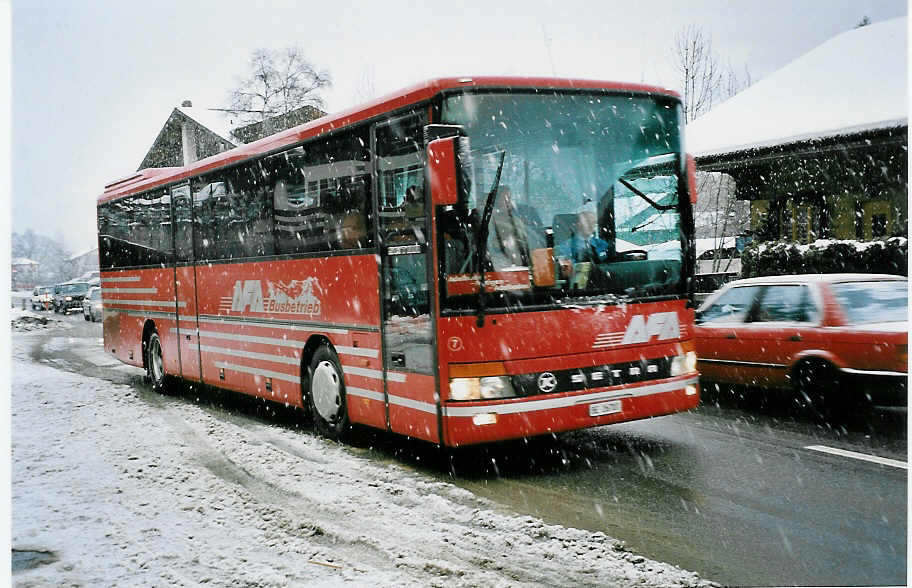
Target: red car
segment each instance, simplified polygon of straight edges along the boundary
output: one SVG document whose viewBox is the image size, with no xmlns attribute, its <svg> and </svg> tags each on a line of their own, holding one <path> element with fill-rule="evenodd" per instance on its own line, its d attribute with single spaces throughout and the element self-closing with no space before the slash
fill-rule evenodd
<svg viewBox="0 0 912 588">
<path fill-rule="evenodd" d="M 695 338 L 701 378 L 717 382 L 779 388 L 791 387 L 808 398 L 832 406 L 866 400 L 879 404 L 906 405 L 907 376 L 908 304 L 907 278 L 901 276 L 870 274 L 814 274 L 753 278 L 731 282 L 710 296 L 696 312 Z"/>
</svg>

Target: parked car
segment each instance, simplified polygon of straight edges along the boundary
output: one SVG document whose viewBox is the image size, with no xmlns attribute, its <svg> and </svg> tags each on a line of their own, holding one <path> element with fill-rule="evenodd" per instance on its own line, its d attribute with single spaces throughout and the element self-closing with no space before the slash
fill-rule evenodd
<svg viewBox="0 0 912 588">
<path fill-rule="evenodd" d="M 837 409 L 867 399 L 880 404 L 906 405 L 907 378 L 908 310 L 907 278 L 899 276 L 872 274 L 823 274 L 753 278 L 730 282 L 709 297 L 697 310 L 695 334 L 699 370 L 703 379 L 717 382 L 794 389 L 806 399 Z"/>
<path fill-rule="evenodd" d="M 83 301 L 82 306 L 83 313 L 85 320 L 94 322 L 102 319 L 102 309 L 101 288 L 96 286 L 90 288 L 88 295 Z"/>
<path fill-rule="evenodd" d="M 87 295 L 89 290 L 89 284 L 85 282 L 68 282 L 54 286 L 53 305 L 56 313 L 67 313 L 73 309 L 81 309 L 83 301 Z"/>
<path fill-rule="evenodd" d="M 53 302 L 53 286 L 34 287 L 31 298 L 31 305 L 33 310 L 49 310 Z"/>
</svg>

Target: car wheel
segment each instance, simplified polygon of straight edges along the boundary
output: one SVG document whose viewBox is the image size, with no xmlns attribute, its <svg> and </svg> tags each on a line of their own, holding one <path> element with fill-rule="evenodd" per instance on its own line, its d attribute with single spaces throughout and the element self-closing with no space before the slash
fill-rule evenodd
<svg viewBox="0 0 912 588">
<path fill-rule="evenodd" d="M 90 318 L 89 314 L 84 312 L 84 320 L 89 322 Z"/>
<path fill-rule="evenodd" d="M 348 432 L 350 425 L 347 414 L 345 387 L 341 368 L 336 354 L 330 345 L 324 344 L 317 349 L 313 356 L 308 369 L 308 406 L 316 428 L 322 435 L 335 440 L 342 440 Z"/>
<path fill-rule="evenodd" d="M 845 411 L 851 404 L 846 396 L 846 391 L 842 389 L 838 378 L 839 372 L 832 364 L 822 360 L 807 360 L 799 363 L 794 369 L 792 375 L 792 384 L 800 402 L 806 403 L 816 413 L 823 416 L 836 416 Z"/>
<path fill-rule="evenodd" d="M 153 390 L 159 393 L 167 393 L 167 377 L 163 368 L 163 355 L 161 343 L 158 333 L 153 331 L 146 345 L 146 365 L 147 377 L 152 386 Z"/>
</svg>

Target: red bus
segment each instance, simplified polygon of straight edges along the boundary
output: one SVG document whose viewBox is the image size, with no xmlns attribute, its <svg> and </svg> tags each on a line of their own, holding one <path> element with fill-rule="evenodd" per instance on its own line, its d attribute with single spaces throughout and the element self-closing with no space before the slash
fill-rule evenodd
<svg viewBox="0 0 912 588">
<path fill-rule="evenodd" d="M 356 422 L 450 447 L 545 434 L 667 414 L 694 408 L 699 399 L 692 312 L 694 167 L 683 151 L 681 101 L 674 92 L 642 85 L 562 79 L 486 77 L 436 79 L 179 168 L 148 169 L 108 185 L 97 203 L 105 349 L 123 362 L 145 369 L 157 391 L 178 377 L 303 408 L 323 434 L 338 439 Z"/>
</svg>

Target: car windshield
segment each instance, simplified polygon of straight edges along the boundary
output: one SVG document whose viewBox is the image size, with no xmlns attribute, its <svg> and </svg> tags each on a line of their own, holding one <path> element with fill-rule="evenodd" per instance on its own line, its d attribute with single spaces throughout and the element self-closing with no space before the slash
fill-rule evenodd
<svg viewBox="0 0 912 588">
<path fill-rule="evenodd" d="M 683 163 L 679 133 L 679 104 L 669 99 L 628 94 L 548 93 L 465 93 L 446 98 L 442 110 L 442 123 L 459 125 L 466 134 L 461 154 L 464 189 L 456 206 L 445 207 L 438 216 L 442 264 L 444 309 L 470 309 L 476 304 L 479 266 L 486 268 L 486 291 L 491 292 L 488 307 L 520 305 L 552 305 L 583 298 L 613 299 L 675 294 L 683 292 L 682 267 L 686 237 L 682 229 L 680 192 Z"/>
<path fill-rule="evenodd" d="M 60 292 L 64 294 L 79 294 L 87 292 L 89 287 L 88 284 L 82 283 L 75 284 L 65 284 L 60 287 Z"/>
<path fill-rule="evenodd" d="M 908 321 L 908 296 L 907 281 L 903 280 L 893 281 L 869 281 L 836 283 L 832 285 L 832 289 L 846 316 L 848 323 L 856 325 L 878 323 Z"/>
</svg>

